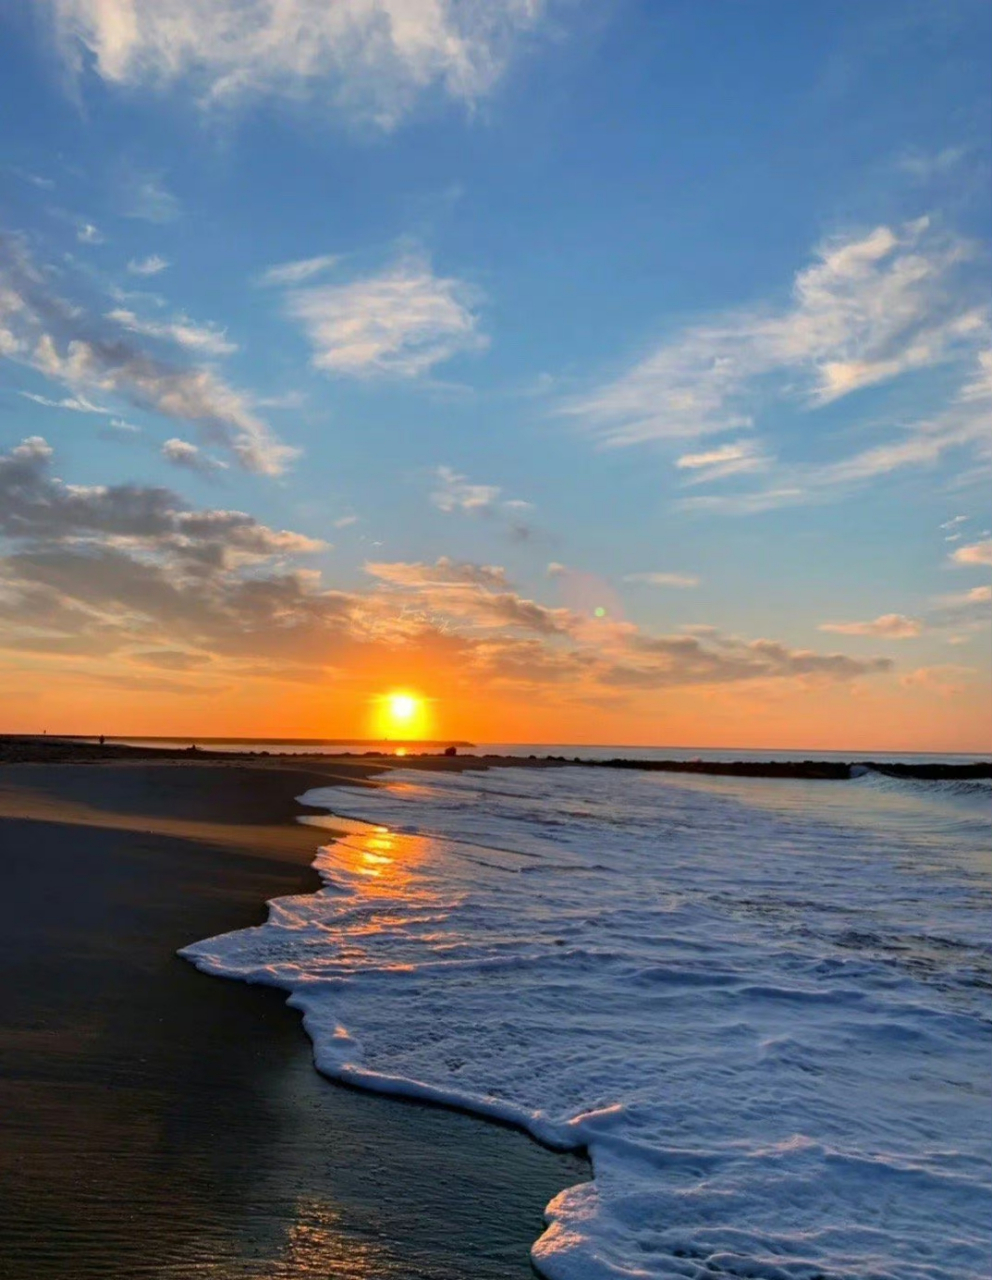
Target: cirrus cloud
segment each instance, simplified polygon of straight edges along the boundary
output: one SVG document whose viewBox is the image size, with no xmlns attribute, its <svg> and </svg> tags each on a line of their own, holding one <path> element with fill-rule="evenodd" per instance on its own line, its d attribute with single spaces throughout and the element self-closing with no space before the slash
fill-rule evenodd
<svg viewBox="0 0 992 1280">
<path fill-rule="evenodd" d="M 892 613 L 880 616 L 870 621 L 863 621 L 824 623 L 819 626 L 820 631 L 853 636 L 870 636 L 891 639 L 905 639 L 918 637 L 923 631 L 923 622 L 900 614 Z"/>
<path fill-rule="evenodd" d="M 813 263 L 795 275 L 790 305 L 783 308 L 760 306 L 731 311 L 668 339 L 618 378 L 565 407 L 566 412 L 580 419 L 612 446 L 703 435 L 750 427 L 768 394 L 767 379 L 778 376 L 777 397 L 812 409 L 909 371 L 939 364 L 971 352 L 987 324 L 986 308 L 960 285 L 961 271 L 973 253 L 967 242 L 935 233 L 926 217 L 896 228 L 881 226 L 866 234 L 830 240 L 818 249 Z"/>
<path fill-rule="evenodd" d="M 311 364 L 326 373 L 365 379 L 380 376 L 416 378 L 459 353 L 483 350 L 489 341 L 479 330 L 473 290 L 455 278 L 436 277 L 426 257 L 413 254 L 403 257 L 378 274 L 343 283 L 291 289 L 285 300 L 286 313 L 301 324 L 312 346 Z"/>
<path fill-rule="evenodd" d="M 213 0 L 206 6 L 196 0 L 158 0 L 153 4 L 135 4 L 133 0 L 47 0 L 66 60 L 79 72 L 86 60 L 103 80 L 116 85 L 162 88 L 184 81 L 193 86 L 202 105 L 229 104 L 258 95 L 310 96 L 386 129 L 394 126 L 424 92 L 436 86 L 455 99 L 470 104 L 489 92 L 498 80 L 519 36 L 534 27 L 543 9 L 542 0 L 390 0 Z"/>
<path fill-rule="evenodd" d="M 664 571 L 647 571 L 631 573 L 624 576 L 623 581 L 629 583 L 663 587 L 686 588 L 691 588 L 699 585 L 700 579 L 695 575 Z"/>
</svg>

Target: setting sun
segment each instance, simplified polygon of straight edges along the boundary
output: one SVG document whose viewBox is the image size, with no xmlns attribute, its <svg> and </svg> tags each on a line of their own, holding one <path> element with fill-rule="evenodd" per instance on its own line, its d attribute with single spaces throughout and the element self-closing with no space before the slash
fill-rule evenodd
<svg viewBox="0 0 992 1280">
<path fill-rule="evenodd" d="M 394 722 L 401 724 L 406 724 L 415 716 L 417 709 L 417 701 L 414 697 L 404 694 L 390 696 L 388 703 L 389 715 Z"/>
<path fill-rule="evenodd" d="M 376 700 L 375 715 L 376 731 L 380 737 L 392 739 L 396 738 L 415 739 L 425 737 L 428 729 L 428 716 L 427 705 L 424 699 L 406 690 L 383 695 Z"/>
</svg>

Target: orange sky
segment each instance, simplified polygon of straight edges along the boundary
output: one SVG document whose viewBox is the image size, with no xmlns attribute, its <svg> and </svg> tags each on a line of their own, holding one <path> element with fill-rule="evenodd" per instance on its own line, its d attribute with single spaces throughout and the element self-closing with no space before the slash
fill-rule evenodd
<svg viewBox="0 0 992 1280">
<path fill-rule="evenodd" d="M 642 692 L 613 704 L 606 698 L 583 702 L 558 690 L 475 685 L 463 676 L 418 670 L 413 679 L 398 665 L 395 678 L 373 684 L 339 675 L 310 683 L 257 679 L 228 681 L 221 675 L 203 683 L 203 692 L 176 692 L 167 676 L 163 688 L 114 688 L 109 680 L 142 680 L 117 669 L 106 674 L 67 669 L 58 660 L 33 660 L 28 671 L 9 667 L 0 674 L 5 731 L 126 735 L 293 737 L 378 737 L 386 727 L 379 713 L 382 693 L 404 690 L 424 699 L 423 736 L 485 742 L 607 743 L 712 747 L 726 746 L 792 749 L 975 752 L 990 750 L 992 703 L 988 686 L 956 683 L 954 673 L 911 680 L 882 676 L 842 685 L 787 681 Z M 396 724 L 390 737 L 413 736 L 408 728 Z"/>
</svg>

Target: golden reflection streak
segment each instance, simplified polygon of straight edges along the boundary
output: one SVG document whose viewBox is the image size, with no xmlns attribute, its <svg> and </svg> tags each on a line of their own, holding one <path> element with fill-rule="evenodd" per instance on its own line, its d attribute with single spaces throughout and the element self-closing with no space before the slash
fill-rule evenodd
<svg viewBox="0 0 992 1280">
<path fill-rule="evenodd" d="M 332 1276 L 337 1280 L 382 1280 L 397 1275 L 395 1257 L 380 1244 L 365 1238 L 359 1239 L 343 1233 L 340 1228 L 340 1212 L 329 1202 L 317 1197 L 305 1197 L 298 1201 L 296 1207 L 297 1216 L 289 1231 L 284 1253 L 266 1273 L 266 1280 L 325 1280 Z"/>
</svg>

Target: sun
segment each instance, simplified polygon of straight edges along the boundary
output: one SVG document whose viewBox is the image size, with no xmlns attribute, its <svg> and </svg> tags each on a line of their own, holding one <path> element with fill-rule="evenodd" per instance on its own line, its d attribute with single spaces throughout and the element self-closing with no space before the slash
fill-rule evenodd
<svg viewBox="0 0 992 1280">
<path fill-rule="evenodd" d="M 390 696 L 388 700 L 388 713 L 391 720 L 398 724 L 407 724 L 415 717 L 418 707 L 417 699 L 411 695 L 405 694 L 396 694 Z"/>
<path fill-rule="evenodd" d="M 384 739 L 423 739 L 427 734 L 429 716 L 426 700 L 414 693 L 404 689 L 381 695 L 376 699 L 374 716 L 377 734 Z"/>
</svg>

